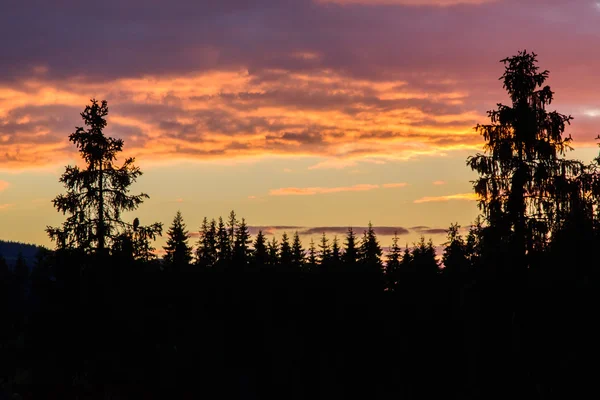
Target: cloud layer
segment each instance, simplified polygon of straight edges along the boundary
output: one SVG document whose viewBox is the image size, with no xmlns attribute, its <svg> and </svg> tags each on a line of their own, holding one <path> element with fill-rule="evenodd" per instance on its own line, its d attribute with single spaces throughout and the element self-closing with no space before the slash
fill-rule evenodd
<svg viewBox="0 0 600 400">
<path fill-rule="evenodd" d="M 461 193 L 459 194 L 455 194 L 439 196 L 428 196 L 420 198 L 413 202 L 418 204 L 420 203 L 437 202 L 445 202 L 455 200 L 460 200 L 475 201 L 479 197 L 474 193 Z"/>
<path fill-rule="evenodd" d="M 506 98 L 497 79 L 503 72 L 498 60 L 524 48 L 539 52 L 542 67 L 551 70 L 551 85 L 557 92 L 557 109 L 577 116 L 572 131 L 580 144 L 592 142 L 597 115 L 589 112 L 600 108 L 598 99 L 600 56 L 591 51 L 600 36 L 600 11 L 592 1 L 563 1 L 391 0 L 275 0 L 203 2 L 184 0 L 170 2 L 106 0 L 90 17 L 88 6 L 76 0 L 64 0 L 59 3 L 38 0 L 7 3 L 0 15 L 0 36 L 7 38 L 0 66 L 0 169 L 59 163 L 76 153 L 66 138 L 81 122 L 78 114 L 92 96 L 109 99 L 109 134 L 125 138 L 127 152 L 149 159 L 185 159 L 206 160 L 274 156 L 320 156 L 332 160 L 330 165 L 350 165 L 357 161 L 403 159 L 423 154 L 439 155 L 458 149 L 477 149 L 482 142 L 471 127 L 485 120 L 485 111 Z"/>
<path fill-rule="evenodd" d="M 381 188 L 398 188 L 407 186 L 407 183 L 391 183 L 382 185 L 372 184 L 358 184 L 350 186 L 330 187 L 305 187 L 301 188 L 297 187 L 291 187 L 272 189 L 269 191 L 269 195 L 274 196 L 282 196 L 313 195 L 346 192 L 357 192 L 370 191 Z"/>
</svg>

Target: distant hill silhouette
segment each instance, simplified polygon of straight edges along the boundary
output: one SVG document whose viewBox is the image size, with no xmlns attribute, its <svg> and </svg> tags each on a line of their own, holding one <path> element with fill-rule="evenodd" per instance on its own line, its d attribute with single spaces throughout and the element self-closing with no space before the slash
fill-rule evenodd
<svg viewBox="0 0 600 400">
<path fill-rule="evenodd" d="M 6 260 L 9 266 L 14 266 L 20 252 L 25 260 L 30 269 L 34 264 L 37 253 L 42 247 L 36 245 L 24 243 L 10 241 L 6 241 L 0 240 L 0 253 Z"/>
</svg>

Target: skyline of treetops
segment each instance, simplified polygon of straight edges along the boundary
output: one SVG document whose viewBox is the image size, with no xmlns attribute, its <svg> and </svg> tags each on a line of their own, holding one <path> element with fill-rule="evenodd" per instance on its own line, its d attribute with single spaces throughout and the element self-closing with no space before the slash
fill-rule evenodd
<svg viewBox="0 0 600 400">
<path fill-rule="evenodd" d="M 406 228 L 385 226 L 378 228 L 369 223 L 367 227 L 316 227 L 303 229 L 299 226 L 248 227 L 244 218 L 237 220 L 233 210 L 226 225 L 220 217 L 204 218 L 199 230 L 180 230 L 185 224 L 181 211 L 177 210 L 175 220 L 164 238 L 167 244 L 156 247 L 156 239 L 162 236 L 164 222 L 154 222 L 142 227 L 137 216 L 129 223 L 122 215 L 133 216 L 149 194 L 130 195 L 129 188 L 143 174 L 130 156 L 119 167 L 115 164 L 123 148 L 123 140 L 106 137 L 102 131 L 107 127 L 108 102 L 93 99 L 81 114 L 87 129 L 80 127 L 68 137 L 78 148 L 86 166 L 68 166 L 60 179 L 67 190 L 67 195 L 58 195 L 52 202 L 62 214 L 71 214 L 61 227 L 47 227 L 47 233 L 58 248 L 75 248 L 102 251 L 124 246 L 123 240 L 130 242 L 136 257 L 147 259 L 164 256 L 168 263 L 174 248 L 183 244 L 185 261 L 212 265 L 218 257 L 218 230 L 227 228 L 232 253 L 239 230 L 252 251 L 268 245 L 271 258 L 277 258 L 281 241 L 287 247 L 291 235 L 301 244 L 300 235 L 305 237 L 302 250 L 307 258 L 315 258 L 317 242 L 321 260 L 327 259 L 334 246 L 340 257 L 348 250 L 348 235 L 357 234 L 362 245 L 368 235 L 390 236 L 390 243 L 376 243 L 384 252 L 378 258 L 396 257 L 399 248 L 408 247 L 414 252 L 427 241 L 437 259 L 443 262 L 442 249 L 462 234 L 470 234 L 483 222 L 520 232 L 524 253 L 533 251 L 534 246 L 543 246 L 555 231 L 560 229 L 572 214 L 573 195 L 581 196 L 577 208 L 594 205 L 596 189 L 595 162 L 589 165 L 565 158 L 566 152 L 572 149 L 570 135 L 565 136 L 565 129 L 574 118 L 545 109 L 553 100 L 553 92 L 544 84 L 549 75 L 548 71 L 538 71 L 537 54 L 524 51 L 515 56 L 501 60 L 507 70 L 501 78 L 513 106 L 498 105 L 498 109 L 487 112 L 490 124 L 479 124 L 474 128 L 486 141 L 484 153 L 467 157 L 467 166 L 478 173 L 479 178 L 473 182 L 473 197 L 477 198 L 481 215 L 465 228 L 454 222 L 447 229 L 418 226 L 410 229 L 419 233 L 420 240 L 402 242 L 402 236 L 410 232 Z M 435 247 L 428 234 L 442 234 L 448 237 Z M 538 131 L 531 130 L 531 126 L 540 126 Z M 278 236 L 273 230 L 284 231 Z M 215 254 L 201 256 L 207 251 Z"/>
</svg>

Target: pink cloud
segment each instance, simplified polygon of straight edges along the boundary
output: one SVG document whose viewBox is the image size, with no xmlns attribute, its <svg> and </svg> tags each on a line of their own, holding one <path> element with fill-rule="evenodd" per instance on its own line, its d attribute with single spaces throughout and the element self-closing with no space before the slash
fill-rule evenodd
<svg viewBox="0 0 600 400">
<path fill-rule="evenodd" d="M 597 20 L 600 12 L 594 1 L 370 0 L 257 1 L 235 8 L 235 2 L 187 2 L 185 7 L 148 7 L 140 0 L 129 0 L 129 7 L 117 8 L 100 21 L 87 20 L 85 7 L 60 7 L 51 2 L 40 2 L 35 9 L 16 3 L 11 13 L 0 13 L 0 25 L 13 35 L 3 50 L 6 61 L 0 67 L 0 168 L 18 168 L 61 163 L 77 153 L 66 137 L 80 121 L 78 116 L 91 94 L 108 99 L 111 111 L 107 133 L 125 139 L 125 151 L 143 160 L 186 159 L 218 161 L 273 156 L 318 157 L 332 161 L 317 168 L 342 168 L 377 156 L 384 160 L 405 160 L 415 156 L 447 154 L 451 150 L 479 151 L 484 140 L 471 128 L 487 121 L 485 111 L 508 98 L 497 79 L 504 69 L 498 61 L 525 47 L 540 54 L 540 67 L 551 71 L 549 83 L 556 94 L 556 110 L 577 117 L 568 131 L 576 136 L 575 146 L 592 145 L 597 117 L 600 57 L 589 49 L 600 32 Z M 100 35 L 107 23 L 116 32 L 131 30 L 131 17 L 142 31 L 160 21 L 162 36 L 158 43 L 152 35 Z M 85 64 L 72 62 L 70 55 L 84 53 L 90 40 L 99 46 Z M 19 23 L 24 18 L 52 36 L 47 42 L 37 40 L 36 32 Z M 79 38 L 80 24 L 84 24 L 91 37 Z M 245 22 L 241 28 L 237 19 L 229 17 L 233 8 Z M 59 9 L 54 20 L 45 16 Z M 264 40 L 281 37 L 287 40 Z"/>
<path fill-rule="evenodd" d="M 345 192 L 358 192 L 374 190 L 379 188 L 379 185 L 365 184 L 356 184 L 358 185 L 339 187 L 312 187 L 302 188 L 292 187 L 273 189 L 269 191 L 269 195 L 274 196 L 305 195 L 312 195 Z"/>
<path fill-rule="evenodd" d="M 404 182 L 400 183 L 394 183 L 382 184 L 383 188 L 397 188 L 406 187 L 408 184 Z"/>
<path fill-rule="evenodd" d="M 423 197 L 414 201 L 414 203 L 440 202 L 444 202 L 454 200 L 465 200 L 472 201 L 477 200 L 477 196 L 473 193 L 463 193 L 461 194 L 456 194 L 440 196 L 432 197 Z"/>
</svg>

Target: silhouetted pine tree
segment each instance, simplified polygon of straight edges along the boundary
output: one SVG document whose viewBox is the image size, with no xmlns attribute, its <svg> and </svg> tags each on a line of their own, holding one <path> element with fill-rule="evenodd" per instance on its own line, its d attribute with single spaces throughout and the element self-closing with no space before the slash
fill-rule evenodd
<svg viewBox="0 0 600 400">
<path fill-rule="evenodd" d="M 252 255 L 253 265 L 258 268 L 263 268 L 268 264 L 269 260 L 269 256 L 267 248 L 266 239 L 261 229 L 259 231 L 254 241 Z"/>
<path fill-rule="evenodd" d="M 367 229 L 364 233 L 359 250 L 359 268 L 363 287 L 367 290 L 365 293 L 375 293 L 383 290 L 384 283 L 383 264 L 381 259 L 382 255 L 382 250 L 379 244 L 371 223 L 370 222 Z"/>
<path fill-rule="evenodd" d="M 293 255 L 288 235 L 284 232 L 282 236 L 281 244 L 280 249 L 280 257 L 281 265 L 288 268 L 292 265 Z"/>
<path fill-rule="evenodd" d="M 200 232 L 200 237 L 197 244 L 196 253 L 196 264 L 202 267 L 212 267 L 216 265 L 217 261 L 217 231 L 215 219 L 212 219 L 209 223 L 206 217 L 203 220 L 202 226 Z"/>
<path fill-rule="evenodd" d="M 292 249 L 292 267 L 299 269 L 304 266 L 305 258 L 305 250 L 303 249 L 301 241 L 298 232 L 296 231 L 293 238 Z"/>
<path fill-rule="evenodd" d="M 238 223 L 236 215 L 233 209 L 230 213 L 227 224 L 227 229 L 231 251 L 233 257 L 233 250 L 235 246 L 236 239 L 237 225 Z"/>
<path fill-rule="evenodd" d="M 349 226 L 348 231 L 346 236 L 344 246 L 345 244 L 344 252 L 342 255 L 342 260 L 344 264 L 350 267 L 355 266 L 358 260 L 358 250 L 356 240 L 356 236 L 352 228 Z"/>
<path fill-rule="evenodd" d="M 399 239 L 396 231 L 392 240 L 392 245 L 388 254 L 387 255 L 387 260 L 385 269 L 387 285 L 388 290 L 394 290 L 397 284 L 399 277 L 400 266 L 402 255 L 402 251 L 398 244 Z"/>
<path fill-rule="evenodd" d="M 188 243 L 189 238 L 189 234 L 187 230 L 180 211 L 177 211 L 171 226 L 167 233 L 168 236 L 166 246 L 163 247 L 166 253 L 164 257 L 164 261 L 167 266 L 175 270 L 180 270 L 188 266 L 192 259 L 192 251 Z"/>
<path fill-rule="evenodd" d="M 536 54 L 523 51 L 517 55 L 503 60 L 505 71 L 501 78 L 512 102 L 511 106 L 499 104 L 497 109 L 488 112 L 491 124 L 477 125 L 476 130 L 481 133 L 486 141 L 486 153 L 467 158 L 467 165 L 480 175 L 474 183 L 475 194 L 479 195 L 479 206 L 483 211 L 490 228 L 496 231 L 493 240 L 498 251 L 494 258 L 505 257 L 504 267 L 510 269 L 517 268 L 522 272 L 527 266 L 526 254 L 535 249 L 543 249 L 550 233 L 557 230 L 574 209 L 585 206 L 581 201 L 579 189 L 575 183 L 576 179 L 586 169 L 581 162 L 561 158 L 570 147 L 571 137 L 562 138 L 565 128 L 572 118 L 554 111 L 549 112 L 545 109 L 553 101 L 553 93 L 548 86 L 543 86 L 548 76 L 548 71 L 539 72 Z M 500 248 L 505 241 L 510 247 Z"/>
<path fill-rule="evenodd" d="M 316 271 L 316 268 L 318 264 L 318 259 L 316 247 L 313 239 L 311 238 L 310 244 L 309 245 L 307 261 L 307 266 L 309 271 Z"/>
<path fill-rule="evenodd" d="M 318 260 L 319 264 L 324 268 L 328 268 L 330 265 L 332 255 L 330 245 L 325 233 L 323 231 L 322 235 L 320 245 L 319 243 Z"/>
<path fill-rule="evenodd" d="M 444 274 L 454 278 L 458 278 L 464 275 L 468 271 L 469 263 L 467 256 L 467 247 L 462 237 L 459 232 L 460 228 L 459 224 L 452 224 L 448 231 L 448 242 L 445 247 L 442 257 L 442 261 L 444 265 L 444 269 L 443 270 Z"/>
<path fill-rule="evenodd" d="M 241 222 L 237 225 L 237 229 L 235 231 L 235 239 L 233 253 L 233 262 L 236 267 L 240 267 L 248 265 L 250 259 L 251 251 L 250 247 L 251 241 L 250 233 L 244 218 L 242 218 Z M 232 215 L 230 216 L 230 220 L 233 218 L 235 221 L 235 215 L 232 211 Z"/>
<path fill-rule="evenodd" d="M 482 222 L 480 216 L 478 216 L 473 225 L 469 229 L 465 245 L 465 254 L 469 263 L 469 267 L 472 268 L 477 267 L 481 263 L 482 255 L 482 243 L 481 243 L 483 231 Z"/>
<path fill-rule="evenodd" d="M 69 140 L 76 145 L 85 164 L 84 170 L 77 166 L 68 166 L 60 179 L 68 193 L 59 195 L 53 201 L 54 207 L 61 212 L 69 215 L 60 228 L 47 227 L 46 231 L 51 239 L 56 242 L 58 249 L 79 249 L 87 252 L 96 251 L 103 253 L 132 226 L 121 219 L 122 212 L 135 210 L 149 196 L 144 193 L 137 195 L 129 195 L 129 188 L 143 173 L 134 164 L 134 158 L 127 158 L 121 166 L 115 166 L 115 159 L 123 148 L 123 140 L 105 136 L 103 130 L 107 124 L 108 105 L 106 101 L 98 103 L 94 98 L 80 115 L 88 128 L 79 127 L 69 136 Z M 154 224 L 145 228 L 149 230 L 162 224 Z"/>
<path fill-rule="evenodd" d="M 364 233 L 359 252 L 360 263 L 371 268 L 376 268 L 381 274 L 382 270 L 382 260 L 381 262 L 382 251 L 371 223 L 369 223 L 368 228 Z"/>
<path fill-rule="evenodd" d="M 231 261 L 232 249 L 232 245 L 230 241 L 230 237 L 227 229 L 222 218 L 223 217 L 219 217 L 217 232 L 216 246 L 217 248 L 217 264 L 221 266 L 225 266 Z"/>
<path fill-rule="evenodd" d="M 439 264 L 436 258 L 436 252 L 431 239 L 427 243 L 422 235 L 420 240 L 413 248 L 411 254 L 411 262 L 413 271 L 417 274 L 425 279 L 431 278 L 431 277 L 436 275 L 439 271 Z"/>
<path fill-rule="evenodd" d="M 279 244 L 275 237 L 273 237 L 272 241 L 268 243 L 268 263 L 271 267 L 275 267 L 279 265 L 280 264 L 279 249 Z"/>
<path fill-rule="evenodd" d="M 409 248 L 408 244 L 407 244 L 402 254 L 402 256 L 400 264 L 400 270 L 401 270 L 403 274 L 408 274 L 412 272 L 412 263 L 413 259 L 410 248 Z"/>
<path fill-rule="evenodd" d="M 341 264 L 341 250 L 339 245 L 339 241 L 336 235 L 335 234 L 333 241 L 331 251 L 331 264 L 333 268 L 337 270 Z"/>
</svg>

